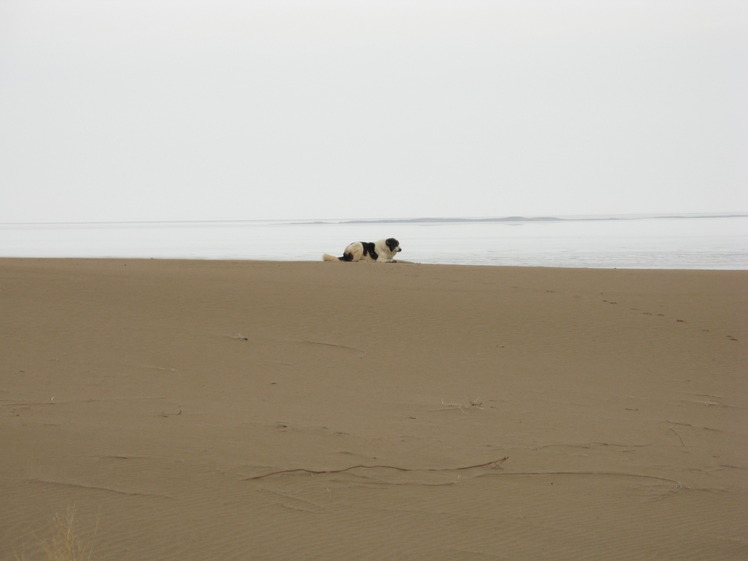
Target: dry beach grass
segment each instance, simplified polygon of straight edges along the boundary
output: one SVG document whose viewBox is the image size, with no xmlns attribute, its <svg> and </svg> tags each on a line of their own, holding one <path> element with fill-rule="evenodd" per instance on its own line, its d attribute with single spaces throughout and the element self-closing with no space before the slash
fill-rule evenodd
<svg viewBox="0 0 748 561">
<path fill-rule="evenodd" d="M 40 557 L 27 557 L 25 546 L 20 553 L 16 551 L 15 556 L 16 561 L 30 561 L 30 559 L 43 559 L 47 561 L 92 561 L 93 543 L 88 542 L 81 538 L 76 523 L 76 508 L 70 504 L 63 512 L 55 514 L 52 527 L 48 537 L 30 546 Z"/>
<path fill-rule="evenodd" d="M 1 332 L 0 411 L 0 558 L 12 556 L 47 532 L 50 517 L 74 504 L 82 544 L 95 544 L 94 560 L 334 559 L 732 560 L 748 557 L 748 390 L 748 273 L 725 271 L 645 271 L 546 269 L 374 264 L 189 261 L 4 259 L 0 261 Z M 27 559 L 45 558 L 41 544 Z"/>
</svg>

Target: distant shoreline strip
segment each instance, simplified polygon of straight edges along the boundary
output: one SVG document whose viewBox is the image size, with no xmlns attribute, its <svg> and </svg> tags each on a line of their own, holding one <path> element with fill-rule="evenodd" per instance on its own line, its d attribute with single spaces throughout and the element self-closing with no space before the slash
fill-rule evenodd
<svg viewBox="0 0 748 561">
<path fill-rule="evenodd" d="M 238 219 L 222 220 L 179 220 L 105 221 L 15 222 L 0 222 L 1 227 L 46 226 L 126 226 L 191 225 L 341 225 L 368 224 L 457 224 L 506 223 L 560 222 L 623 221 L 648 220 L 712 219 L 748 218 L 748 213 L 723 214 L 686 214 L 634 215 L 566 216 L 542 216 L 534 217 L 516 216 L 477 218 L 441 217 L 374 219 L 326 219 L 294 220 L 283 219 L 271 220 L 242 220 Z"/>
</svg>

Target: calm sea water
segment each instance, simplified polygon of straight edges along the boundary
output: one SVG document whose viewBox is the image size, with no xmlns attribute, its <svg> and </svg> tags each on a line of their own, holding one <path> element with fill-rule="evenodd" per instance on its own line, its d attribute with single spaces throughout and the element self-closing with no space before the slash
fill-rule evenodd
<svg viewBox="0 0 748 561">
<path fill-rule="evenodd" d="M 375 220 L 171 222 L 56 224 L 0 224 L 0 257 L 88 257 L 289 260 L 300 261 L 319 260 L 324 252 L 340 255 L 348 242 L 394 237 L 399 239 L 403 248 L 402 259 L 421 263 L 518 266 L 684 269 L 748 269 L 748 215 L 731 216 L 548 218 L 447 219 Z"/>
</svg>

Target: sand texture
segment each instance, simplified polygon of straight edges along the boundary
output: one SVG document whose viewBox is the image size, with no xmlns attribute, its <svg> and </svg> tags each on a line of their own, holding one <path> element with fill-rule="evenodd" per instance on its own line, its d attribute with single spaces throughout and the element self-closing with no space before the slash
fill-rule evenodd
<svg viewBox="0 0 748 561">
<path fill-rule="evenodd" d="M 93 547 L 92 561 L 349 560 L 748 560 L 748 272 L 585 270 L 348 263 L 2 259 L 0 269 L 0 559 L 39 559 L 54 516 L 74 507 L 77 535 Z"/>
</svg>

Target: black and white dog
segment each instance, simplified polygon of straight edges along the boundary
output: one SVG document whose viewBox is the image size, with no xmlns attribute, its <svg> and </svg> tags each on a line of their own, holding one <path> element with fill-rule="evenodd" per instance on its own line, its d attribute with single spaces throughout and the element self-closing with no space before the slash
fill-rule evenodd
<svg viewBox="0 0 748 561">
<path fill-rule="evenodd" d="M 336 257 L 329 254 L 323 254 L 323 261 L 362 261 L 393 262 L 396 254 L 402 250 L 397 239 L 393 238 L 388 238 L 373 242 L 354 242 L 348 245 L 345 249 L 342 257 Z"/>
</svg>

